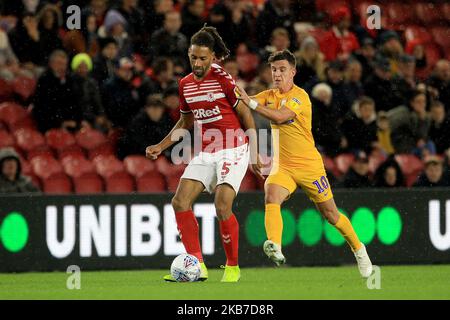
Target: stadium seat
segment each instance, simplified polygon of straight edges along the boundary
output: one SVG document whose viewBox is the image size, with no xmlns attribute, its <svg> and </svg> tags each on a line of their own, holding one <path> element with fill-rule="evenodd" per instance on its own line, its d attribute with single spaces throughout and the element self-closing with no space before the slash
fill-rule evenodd
<svg viewBox="0 0 450 320">
<path fill-rule="evenodd" d="M 114 155 L 116 154 L 114 149 L 113 145 L 108 142 L 106 142 L 92 149 L 88 150 L 88 158 L 92 160 L 98 156 L 109 156 Z"/>
<path fill-rule="evenodd" d="M 91 194 L 102 193 L 103 191 L 103 180 L 98 175 L 94 173 L 95 174 L 85 174 L 85 175 L 73 178 L 74 190 L 76 194 Z"/>
<path fill-rule="evenodd" d="M 53 194 L 68 194 L 72 193 L 72 185 L 71 181 L 67 176 L 63 175 L 57 175 L 59 176 L 50 177 L 42 180 L 42 189 L 44 193 Z"/>
<path fill-rule="evenodd" d="M 126 173 L 125 168 L 122 162 L 114 156 L 110 155 L 111 156 L 98 156 L 93 160 L 94 162 L 95 167 L 98 174 L 105 179 L 110 177 L 116 174 L 117 173 Z"/>
<path fill-rule="evenodd" d="M 28 114 L 27 115 L 25 118 L 21 119 L 16 122 L 10 124 L 9 127 L 10 131 L 13 132 L 23 128 L 28 129 L 37 130 L 37 128 L 35 120 Z"/>
<path fill-rule="evenodd" d="M 436 4 L 429 2 L 419 2 L 414 4 L 415 8 L 415 13 L 418 19 L 425 25 L 437 24 L 442 18 L 442 17 L 439 6 Z"/>
<path fill-rule="evenodd" d="M 63 150 L 61 150 L 58 154 L 58 158 L 59 158 L 62 163 L 66 157 L 70 157 L 85 158 L 85 155 L 82 149 L 77 145 L 74 146 Z"/>
<path fill-rule="evenodd" d="M 414 172 L 405 176 L 406 183 L 406 187 L 411 187 L 417 180 L 420 175 L 421 172 Z"/>
<path fill-rule="evenodd" d="M 7 81 L 1 78 L 0 79 L 0 103 L 3 102 L 8 101 L 12 99 L 13 91 L 11 84 Z"/>
<path fill-rule="evenodd" d="M 62 162 L 63 167 L 66 174 L 71 177 L 74 178 L 80 177 L 84 175 L 95 173 L 95 168 L 93 164 L 89 161 L 83 158 L 79 158 L 78 156 L 70 157 L 72 156 L 66 156 Z"/>
<path fill-rule="evenodd" d="M 414 174 L 416 174 L 422 171 L 424 167 L 423 163 L 419 158 L 414 155 L 410 154 L 397 154 L 399 155 L 395 155 L 395 160 L 398 162 L 401 169 L 403 173 L 407 176 Z"/>
<path fill-rule="evenodd" d="M 139 177 L 145 174 L 153 172 L 157 169 L 153 161 L 150 160 L 143 156 L 139 155 L 130 155 L 125 158 L 123 162 L 128 173 L 135 177 Z"/>
<path fill-rule="evenodd" d="M 371 173 L 375 173 L 378 168 L 386 159 L 386 155 L 385 155 L 381 152 L 377 150 L 375 150 L 370 154 L 369 159 L 369 172 Z"/>
<path fill-rule="evenodd" d="M 107 142 L 107 140 L 104 134 L 97 130 L 86 128 L 82 128 L 75 136 L 75 138 L 78 144 L 82 147 L 87 150 L 91 150 L 96 148 Z"/>
<path fill-rule="evenodd" d="M 413 10 L 412 11 L 410 5 L 403 3 L 391 2 L 386 5 L 386 9 L 390 24 L 398 26 L 410 22 L 414 21 L 415 16 Z"/>
<path fill-rule="evenodd" d="M 36 157 L 41 157 L 54 158 L 54 155 L 52 151 L 47 146 L 43 146 L 26 152 L 26 157 L 28 161 L 30 161 Z"/>
<path fill-rule="evenodd" d="M 18 146 L 22 149 L 27 152 L 33 150 L 37 150 L 48 149 L 44 136 L 40 132 L 30 129 L 23 128 L 18 130 L 13 133 L 16 140 Z"/>
<path fill-rule="evenodd" d="M 181 176 L 181 175 L 184 171 L 186 166 L 185 164 L 175 165 L 168 161 L 166 157 L 162 156 L 161 156 L 154 162 L 158 171 L 165 176 L 173 176 L 171 175 L 177 176 Z"/>
<path fill-rule="evenodd" d="M 346 7 L 350 8 L 350 4 L 348 0 L 337 0 L 333 1 L 325 0 L 316 0 L 315 2 L 317 10 L 323 12 L 327 13 L 329 15 L 333 13 L 337 8 L 342 7 Z"/>
<path fill-rule="evenodd" d="M 146 174 L 137 178 L 136 181 L 137 190 L 138 192 L 149 193 L 153 193 L 160 192 L 158 193 L 166 192 L 166 183 L 164 178 L 161 174 L 156 172 L 157 173 Z"/>
<path fill-rule="evenodd" d="M 128 193 L 133 192 L 135 191 L 134 182 L 134 181 L 130 175 L 126 174 L 120 174 L 122 175 L 117 175 L 106 178 L 105 179 L 106 192 L 111 193 Z"/>
<path fill-rule="evenodd" d="M 341 173 L 337 167 L 337 166 L 333 159 L 324 155 L 322 155 L 322 157 L 324 164 L 325 168 L 335 176 L 337 177 L 340 176 Z"/>
<path fill-rule="evenodd" d="M 445 53 L 446 52 L 450 49 L 450 27 L 445 27 L 437 26 L 439 27 L 435 27 L 431 28 L 431 32 L 435 43 L 439 45 Z"/>
<path fill-rule="evenodd" d="M 340 173 L 343 174 L 347 173 L 347 172 L 349 169 L 355 158 L 353 154 L 349 153 L 339 154 L 335 159 L 335 162 Z"/>
<path fill-rule="evenodd" d="M 420 39 L 424 43 L 428 43 L 432 41 L 433 40 L 429 30 L 423 27 L 415 25 L 410 25 L 406 27 L 405 32 L 405 37 L 406 41 L 411 41 L 415 39 Z"/>
<path fill-rule="evenodd" d="M 4 122 L 9 128 L 12 132 L 11 128 L 13 125 L 19 122 L 28 116 L 28 114 L 25 108 L 15 103 L 11 102 L 5 102 L 0 104 L 0 121 Z"/>
<path fill-rule="evenodd" d="M 45 134 L 46 142 L 48 146 L 55 150 L 59 151 L 70 147 L 76 144 L 76 142 L 74 136 L 70 133 L 63 129 L 49 129 Z"/>
<path fill-rule="evenodd" d="M 62 166 L 56 159 L 50 157 L 40 156 L 36 156 L 30 161 L 34 174 L 43 180 L 47 179 L 51 177 L 60 176 L 65 176 Z"/>
<path fill-rule="evenodd" d="M 11 135 L 5 130 L 0 130 L 0 148 L 9 147 L 13 147 L 15 144 L 14 137 Z"/>
<path fill-rule="evenodd" d="M 169 193 L 170 192 L 175 193 L 177 189 L 181 176 L 181 174 L 177 174 L 179 175 L 174 175 L 166 176 L 167 189 Z"/>
<path fill-rule="evenodd" d="M 34 93 L 36 86 L 36 80 L 32 78 L 21 76 L 23 77 L 18 77 L 13 80 L 12 85 L 13 92 L 17 94 L 22 100 L 23 101 L 27 101 Z"/>
</svg>

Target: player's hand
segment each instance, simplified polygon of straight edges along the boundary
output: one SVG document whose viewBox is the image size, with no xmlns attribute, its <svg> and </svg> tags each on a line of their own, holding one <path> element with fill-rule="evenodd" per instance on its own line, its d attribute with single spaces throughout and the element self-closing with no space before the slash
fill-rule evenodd
<svg viewBox="0 0 450 320">
<path fill-rule="evenodd" d="M 254 174 L 255 172 L 256 176 L 263 180 L 265 179 L 263 175 L 262 174 L 262 168 L 264 167 L 262 163 L 261 157 L 258 154 L 256 163 L 252 163 L 252 166 L 251 164 Z"/>
<path fill-rule="evenodd" d="M 240 86 L 236 85 L 235 91 L 237 98 L 241 100 L 246 104 L 248 105 L 250 98 L 244 89 Z"/>
<path fill-rule="evenodd" d="M 162 148 L 158 145 L 153 145 L 146 148 L 146 157 L 155 161 L 162 152 Z"/>
</svg>

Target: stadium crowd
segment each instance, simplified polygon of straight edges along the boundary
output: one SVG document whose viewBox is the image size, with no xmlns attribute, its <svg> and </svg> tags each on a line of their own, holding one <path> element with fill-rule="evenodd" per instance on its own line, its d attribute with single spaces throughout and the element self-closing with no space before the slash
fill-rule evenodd
<svg viewBox="0 0 450 320">
<path fill-rule="evenodd" d="M 36 185 L 45 192 L 78 192 L 171 191 L 184 167 L 171 164 L 168 157 L 154 164 L 144 162 L 145 147 L 161 140 L 179 118 L 178 80 L 191 72 L 187 54 L 190 37 L 206 23 L 217 28 L 233 54 L 220 63 L 250 95 L 270 88 L 271 72 L 266 59 L 274 51 L 289 49 L 297 56 L 296 84 L 309 92 L 313 106 L 313 132 L 316 144 L 324 157 L 330 181 L 341 187 L 354 188 L 369 187 L 450 186 L 450 4 L 445 1 L 380 1 L 368 1 L 220 0 L 85 0 L 75 1 L 3 0 L 0 5 L 0 146 L 0 192 L 38 191 L 24 175 L 30 175 Z M 81 8 L 81 29 L 68 30 L 66 23 L 71 17 L 66 8 L 75 3 Z M 366 7 L 375 3 L 381 7 L 380 29 L 369 29 Z M 262 183 L 249 173 L 243 183 L 243 190 L 259 189 Z M 270 128 L 270 123 L 255 114 L 258 128 Z"/>
</svg>

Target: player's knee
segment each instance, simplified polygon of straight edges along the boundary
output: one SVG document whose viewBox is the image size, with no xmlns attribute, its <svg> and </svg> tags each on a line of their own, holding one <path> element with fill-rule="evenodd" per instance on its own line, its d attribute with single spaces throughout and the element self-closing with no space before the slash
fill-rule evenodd
<svg viewBox="0 0 450 320">
<path fill-rule="evenodd" d="M 219 220 L 227 220 L 231 215 L 231 208 L 228 204 L 222 203 L 216 203 L 215 206 L 216 210 L 216 214 Z"/>
<path fill-rule="evenodd" d="M 186 211 L 190 209 L 190 205 L 189 202 L 176 195 L 172 198 L 171 203 L 175 212 L 181 212 Z"/>
</svg>

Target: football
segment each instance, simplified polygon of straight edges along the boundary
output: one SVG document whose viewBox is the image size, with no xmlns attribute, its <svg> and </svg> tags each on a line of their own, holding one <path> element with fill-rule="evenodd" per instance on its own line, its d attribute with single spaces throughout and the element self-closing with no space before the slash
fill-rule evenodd
<svg viewBox="0 0 450 320">
<path fill-rule="evenodd" d="M 195 256 L 188 254 L 181 254 L 175 258 L 172 263 L 171 268 L 171 274 L 177 282 L 193 282 L 198 280 L 200 276 L 201 272 L 200 262 Z"/>
</svg>

